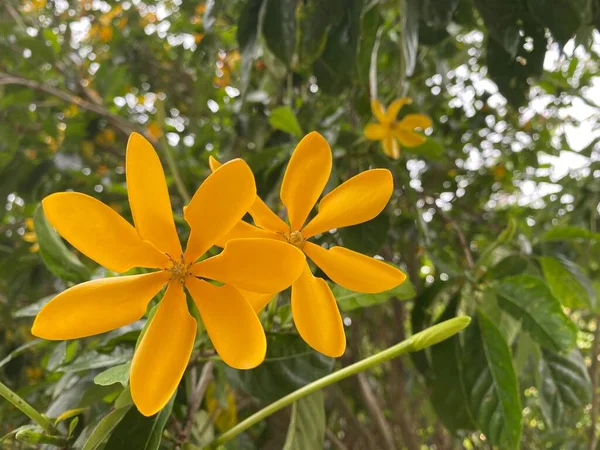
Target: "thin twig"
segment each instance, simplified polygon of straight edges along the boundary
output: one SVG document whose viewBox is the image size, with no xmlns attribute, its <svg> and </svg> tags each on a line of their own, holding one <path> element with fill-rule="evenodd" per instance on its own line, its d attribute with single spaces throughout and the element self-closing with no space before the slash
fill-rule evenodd
<svg viewBox="0 0 600 450">
<path fill-rule="evenodd" d="M 362 395 L 367 407 L 377 426 L 382 436 L 388 450 L 396 450 L 396 447 L 394 439 L 394 434 L 384 415 L 376 395 L 371 388 L 364 372 L 360 372 L 357 376 Z"/>
<path fill-rule="evenodd" d="M 338 450 L 349 450 L 347 446 L 329 429 L 326 429 L 326 435 L 327 437 Z"/>
<path fill-rule="evenodd" d="M 590 417 L 591 423 L 589 431 L 589 450 L 595 450 L 598 442 L 598 438 L 596 430 L 599 406 L 598 385 L 598 361 L 600 341 L 600 315 L 595 316 L 596 325 L 591 350 L 591 358 L 590 376 L 592 383 L 592 396 Z"/>
<path fill-rule="evenodd" d="M 208 385 L 212 379 L 212 373 L 214 362 L 209 360 L 203 367 L 197 383 L 193 384 L 191 396 L 188 403 L 188 407 L 184 424 L 180 435 L 177 440 L 181 443 L 184 443 L 188 441 L 190 437 L 196 414 L 201 404 Z"/>
</svg>

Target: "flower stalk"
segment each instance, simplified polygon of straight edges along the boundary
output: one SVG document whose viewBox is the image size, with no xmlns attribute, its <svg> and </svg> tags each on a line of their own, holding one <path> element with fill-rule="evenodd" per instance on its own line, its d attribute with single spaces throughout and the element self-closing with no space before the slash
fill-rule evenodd
<svg viewBox="0 0 600 450">
<path fill-rule="evenodd" d="M 7 386 L 0 381 L 0 395 L 3 397 L 45 430 L 47 432 L 52 434 L 56 431 L 50 420 L 37 411 L 37 410 Z"/>
</svg>

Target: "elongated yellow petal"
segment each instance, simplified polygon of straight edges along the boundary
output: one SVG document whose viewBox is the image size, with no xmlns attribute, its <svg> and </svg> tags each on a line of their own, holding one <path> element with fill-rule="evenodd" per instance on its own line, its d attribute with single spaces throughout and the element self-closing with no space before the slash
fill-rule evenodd
<svg viewBox="0 0 600 450">
<path fill-rule="evenodd" d="M 308 257 L 336 283 L 350 290 L 367 293 L 377 293 L 386 291 L 395 287 L 405 281 L 406 275 L 392 265 L 342 247 L 333 247 L 328 250 L 312 243 L 306 242 L 303 249 Z"/>
<path fill-rule="evenodd" d="M 165 268 L 169 263 L 168 257 L 147 241 L 143 241 L 134 227 L 108 206 L 90 196 L 83 194 L 71 192 L 63 192 L 50 195 L 42 201 L 44 212 L 49 221 L 64 238 L 76 248 L 89 257 L 105 267 L 116 272 L 124 272 L 134 267 Z"/>
<path fill-rule="evenodd" d="M 244 221 L 239 221 L 227 234 L 217 241 L 216 245 L 220 247 L 224 247 L 226 243 L 233 239 L 248 238 L 261 238 L 283 240 L 284 238 L 283 234 L 278 234 L 259 228 Z"/>
<path fill-rule="evenodd" d="M 186 262 L 192 263 L 214 245 L 236 225 L 252 205 L 256 197 L 256 188 L 253 174 L 247 164 L 242 159 L 235 159 L 225 164 L 218 170 L 209 175 L 196 192 L 189 205 L 184 212 L 185 219 L 191 225 L 191 231 L 185 256 Z"/>
<path fill-rule="evenodd" d="M 292 286 L 291 305 L 293 318 L 297 329 L 301 337 L 314 349 L 330 357 L 339 357 L 345 352 L 346 342 L 342 319 L 334 297 L 326 282 L 322 279 L 313 276 L 307 263 L 303 272 Z"/>
<path fill-rule="evenodd" d="M 412 103 L 412 98 L 398 98 L 393 101 L 389 106 L 385 113 L 386 121 L 389 123 L 395 121 L 398 114 L 400 110 L 404 105 L 408 105 Z"/>
<path fill-rule="evenodd" d="M 195 319 L 189 314 L 183 287 L 179 282 L 171 282 L 168 287 L 163 298 L 134 355 L 131 368 L 130 377 L 131 395 L 136 406 L 143 415 L 148 416 L 155 414 L 164 407 L 176 390 L 189 361 L 195 338 L 197 327 Z"/>
<path fill-rule="evenodd" d="M 32 334 L 45 339 L 56 340 L 77 339 L 109 331 L 123 326 L 138 320 L 144 315 L 148 303 L 156 295 L 169 279 L 168 272 L 161 271 L 148 274 L 100 279 L 83 283 L 70 288 L 59 294 L 43 307 L 36 317 L 32 329 Z"/>
<path fill-rule="evenodd" d="M 393 177 L 388 169 L 373 169 L 361 173 L 349 179 L 324 197 L 319 204 L 319 212 L 307 225 L 302 231 L 303 236 L 307 238 L 332 229 L 363 223 L 376 217 L 384 208 L 388 202 L 393 192 Z"/>
<path fill-rule="evenodd" d="M 300 230 L 323 190 L 328 180 L 332 165 L 332 157 L 331 150 L 326 140 L 318 132 L 312 132 L 305 136 L 299 143 L 292 154 L 283 179 L 280 194 L 283 204 L 287 207 L 289 219 L 292 230 Z"/>
<path fill-rule="evenodd" d="M 270 294 L 257 293 L 240 289 L 238 289 L 239 291 L 251 305 L 255 312 L 258 313 L 274 298 L 277 293 L 268 293 Z"/>
<path fill-rule="evenodd" d="M 388 123 L 387 119 L 386 118 L 385 109 L 381 103 L 376 99 L 372 99 L 371 102 L 371 110 L 373 114 L 378 121 L 383 124 Z"/>
<path fill-rule="evenodd" d="M 261 293 L 269 293 L 278 292 L 290 286 L 299 276 L 305 262 L 305 257 L 299 249 L 288 243 L 271 239 L 251 238 L 249 239 L 237 239 L 229 241 L 221 254 L 202 261 L 192 266 L 191 273 L 197 276 L 211 279 L 230 284 L 241 289 Z"/>
<path fill-rule="evenodd" d="M 176 230 L 166 180 L 160 160 L 156 152 L 150 143 L 144 137 L 137 133 L 132 133 L 128 141 L 126 157 L 126 172 L 128 196 L 136 228 L 142 238 L 151 242 L 159 249 L 177 260 L 183 252 Z"/>
<path fill-rule="evenodd" d="M 266 230 L 284 233 L 290 230 L 286 223 L 273 212 L 258 195 L 257 196 L 254 203 L 248 212 L 253 218 L 256 225 L 257 226 Z M 209 166 L 213 172 L 223 165 L 213 157 L 209 155 Z"/>
<path fill-rule="evenodd" d="M 388 156 L 394 159 L 398 159 L 400 154 L 399 144 L 393 136 L 388 136 L 382 141 L 384 153 Z"/>
<path fill-rule="evenodd" d="M 253 368 L 260 364 L 264 359 L 266 351 L 266 338 L 261 324 L 255 312 L 250 304 L 238 290 L 227 284 L 220 287 L 215 286 L 203 280 L 189 277 L 185 283 L 198 309 L 209 336 L 217 352 L 226 363 L 232 367 L 239 369 L 248 369 Z"/>
<path fill-rule="evenodd" d="M 425 137 L 415 132 L 402 129 L 396 129 L 395 134 L 396 138 L 400 141 L 400 143 L 406 147 L 413 147 L 418 146 L 422 144 L 426 141 Z"/>
<path fill-rule="evenodd" d="M 403 129 L 407 129 L 411 131 L 417 128 L 425 129 L 431 127 L 432 123 L 431 119 L 427 116 L 422 114 L 408 114 L 400 120 L 396 127 Z"/>
<path fill-rule="evenodd" d="M 364 134 L 367 139 L 372 140 L 383 140 L 390 132 L 390 128 L 379 124 L 371 123 L 366 125 L 364 130 Z"/>
</svg>

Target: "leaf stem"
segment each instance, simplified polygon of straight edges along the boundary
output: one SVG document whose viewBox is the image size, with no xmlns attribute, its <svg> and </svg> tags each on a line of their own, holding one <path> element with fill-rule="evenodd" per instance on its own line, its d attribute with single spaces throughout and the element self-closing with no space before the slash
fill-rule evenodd
<svg viewBox="0 0 600 450">
<path fill-rule="evenodd" d="M 214 448 L 231 440 L 241 433 L 275 412 L 310 394 L 367 369 L 380 364 L 405 353 L 421 350 L 442 341 L 455 334 L 467 326 L 470 321 L 469 317 L 463 316 L 448 320 L 424 330 L 389 348 L 330 374 L 311 383 L 285 396 L 262 409 L 236 425 L 213 441 L 208 448 Z"/>
<path fill-rule="evenodd" d="M 40 426 L 47 432 L 51 434 L 55 432 L 55 429 L 50 420 L 40 413 L 22 398 L 7 386 L 0 381 L 0 395 L 3 397 Z"/>
</svg>

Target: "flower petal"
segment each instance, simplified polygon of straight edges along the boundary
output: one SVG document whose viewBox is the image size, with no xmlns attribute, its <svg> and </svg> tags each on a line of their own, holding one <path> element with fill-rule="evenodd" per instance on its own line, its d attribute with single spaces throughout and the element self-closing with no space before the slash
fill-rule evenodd
<svg viewBox="0 0 600 450">
<path fill-rule="evenodd" d="M 377 293 L 386 291 L 399 285 L 406 279 L 406 275 L 392 265 L 342 247 L 333 247 L 328 250 L 312 243 L 306 242 L 303 249 L 308 257 L 336 283 L 350 290 L 367 293 Z"/>
<path fill-rule="evenodd" d="M 396 129 L 395 134 L 396 138 L 400 141 L 400 143 L 406 147 L 413 147 L 418 146 L 422 144 L 426 141 L 425 137 L 415 132 L 402 129 Z"/>
<path fill-rule="evenodd" d="M 250 304 L 256 313 L 258 313 L 274 298 L 277 293 L 270 293 L 266 294 L 253 292 L 240 289 L 238 289 Z"/>
<path fill-rule="evenodd" d="M 262 293 L 269 293 L 278 292 L 290 286 L 298 277 L 302 271 L 305 260 L 304 254 L 297 248 L 288 243 L 271 239 L 256 238 L 238 239 L 229 241 L 222 252 L 218 255 L 202 261 L 192 266 L 191 273 L 197 276 L 211 279 L 230 284 L 241 289 Z"/>
<path fill-rule="evenodd" d="M 385 109 L 381 103 L 376 99 L 372 99 L 371 102 L 371 110 L 373 114 L 378 121 L 383 124 L 388 123 L 387 119 L 386 118 Z"/>
<path fill-rule="evenodd" d="M 405 105 L 412 104 L 412 98 L 398 98 L 393 101 L 389 106 L 385 113 L 385 118 L 388 123 L 395 121 L 398 114 L 401 108 Z"/>
<path fill-rule="evenodd" d="M 383 140 L 389 133 L 389 128 L 386 127 L 379 124 L 370 123 L 365 126 L 364 130 L 364 134 L 367 139 L 372 140 Z"/>
<path fill-rule="evenodd" d="M 388 169 L 373 169 L 361 173 L 351 178 L 323 197 L 319 205 L 319 212 L 307 225 L 302 231 L 303 236 L 307 238 L 332 229 L 363 223 L 376 217 L 386 206 L 393 192 L 393 177 Z"/>
<path fill-rule="evenodd" d="M 394 159 L 398 159 L 400 154 L 399 144 L 393 136 L 389 136 L 382 141 L 384 153 L 388 156 Z"/>
<path fill-rule="evenodd" d="M 250 304 L 238 290 L 227 284 L 220 287 L 215 286 L 203 280 L 188 277 L 186 285 L 199 311 L 209 336 L 217 352 L 226 364 L 237 369 L 249 369 L 258 366 L 264 359 L 266 352 L 266 337 L 261 324 L 255 312 Z"/>
<path fill-rule="evenodd" d="M 54 340 L 76 339 L 103 333 L 123 326 L 138 320 L 144 315 L 147 305 L 167 282 L 169 278 L 168 272 L 160 271 L 148 274 L 99 279 L 83 283 L 70 288 L 59 294 L 43 307 L 36 317 L 32 329 L 32 334 L 45 339 Z"/>
<path fill-rule="evenodd" d="M 143 415 L 150 416 L 156 413 L 165 406 L 177 388 L 189 361 L 195 339 L 197 328 L 196 320 L 189 313 L 182 285 L 177 282 L 169 284 L 164 296 L 159 305 L 156 312 L 142 338 L 133 358 L 130 374 L 131 395 L 136 406 Z"/>
<path fill-rule="evenodd" d="M 220 247 L 225 247 L 225 244 L 231 240 L 243 238 L 262 238 L 279 240 L 283 240 L 284 236 L 259 228 L 244 221 L 239 221 L 227 234 L 217 241 L 216 245 Z"/>
<path fill-rule="evenodd" d="M 185 219 L 191 225 L 191 231 L 185 255 L 186 262 L 193 262 L 230 231 L 242 218 L 256 199 L 256 188 L 253 174 L 247 164 L 242 159 L 235 159 L 225 164 L 218 170 L 209 175 L 196 192 L 189 205 L 184 212 Z"/>
<path fill-rule="evenodd" d="M 248 212 L 253 218 L 255 225 L 269 231 L 285 233 L 289 231 L 288 225 L 271 210 L 258 195 L 257 195 L 254 203 Z M 223 165 L 213 157 L 209 155 L 209 166 L 213 172 Z"/>
<path fill-rule="evenodd" d="M 280 194 L 282 202 L 287 208 L 290 223 L 292 230 L 300 230 L 326 185 L 331 171 L 332 163 L 332 157 L 331 150 L 326 140 L 318 132 L 312 132 L 307 135 L 299 142 L 292 155 L 283 178 Z"/>
<path fill-rule="evenodd" d="M 142 238 L 151 242 L 159 249 L 173 258 L 178 260 L 183 251 L 176 231 L 165 175 L 159 157 L 150 143 L 144 137 L 137 133 L 132 133 L 128 141 L 126 157 L 126 176 L 129 201 L 136 228 Z"/>
<path fill-rule="evenodd" d="M 306 263 L 303 273 L 292 285 L 291 304 L 293 318 L 297 329 L 301 337 L 314 349 L 330 357 L 339 357 L 345 352 L 346 342 L 342 319 L 335 299 L 328 285 L 323 279 L 314 277 Z"/>
<path fill-rule="evenodd" d="M 134 267 L 165 268 L 169 263 L 168 257 L 147 241 L 143 241 L 136 230 L 114 210 L 94 198 L 84 194 L 72 192 L 61 192 L 46 197 L 42 202 L 45 215 L 49 221 L 62 237 L 83 253 L 104 267 L 117 272 L 124 272 Z"/>
<path fill-rule="evenodd" d="M 401 121 L 397 124 L 398 128 L 407 129 L 411 131 L 417 128 L 425 129 L 431 127 L 432 123 L 431 119 L 427 116 L 422 114 L 408 114 L 400 120 Z"/>
</svg>

